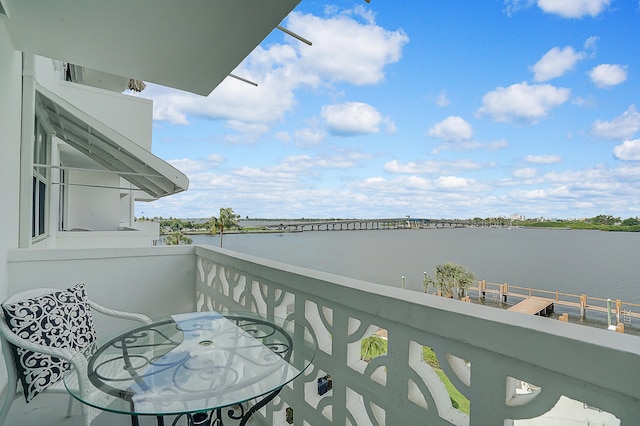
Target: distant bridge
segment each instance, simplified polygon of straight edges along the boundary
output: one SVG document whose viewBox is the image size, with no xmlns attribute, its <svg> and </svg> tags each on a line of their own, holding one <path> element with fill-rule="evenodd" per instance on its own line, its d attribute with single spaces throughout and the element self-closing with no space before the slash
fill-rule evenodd
<svg viewBox="0 0 640 426">
<path fill-rule="evenodd" d="M 265 225 L 268 229 L 294 232 L 313 231 L 335 231 L 358 230 L 379 230 L 402 229 L 452 228 L 467 227 L 471 225 L 471 221 L 461 220 L 429 219 L 399 218 L 388 218 L 386 219 L 346 219 L 342 220 L 300 221 Z"/>
</svg>

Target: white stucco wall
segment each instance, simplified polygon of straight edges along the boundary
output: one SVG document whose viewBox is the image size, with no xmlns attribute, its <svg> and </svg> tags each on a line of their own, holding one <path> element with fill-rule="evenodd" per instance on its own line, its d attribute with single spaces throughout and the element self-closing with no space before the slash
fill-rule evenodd
<svg viewBox="0 0 640 426">
<path fill-rule="evenodd" d="M 195 246 L 164 246 L 163 247 L 94 249 L 44 249 L 40 250 L 26 249 L 12 250 L 9 256 L 9 275 L 11 279 L 9 290 L 11 294 L 29 289 L 42 287 L 59 288 L 67 288 L 81 281 L 85 282 L 89 297 L 96 302 L 113 309 L 143 313 L 153 317 L 195 310 Z M 96 325 L 99 333 L 116 328 L 123 323 L 96 318 Z"/>
<path fill-rule="evenodd" d="M 151 100 L 120 93 L 116 93 L 105 90 L 58 80 L 57 93 L 74 105 L 149 151 L 151 150 L 152 121 L 153 108 Z"/>
<path fill-rule="evenodd" d="M 114 189 L 96 188 L 91 186 L 102 187 L 106 186 L 118 188 L 121 179 L 116 175 L 88 173 L 80 171 L 69 171 L 69 182 L 73 184 L 89 185 L 87 186 L 68 186 L 68 213 L 66 229 L 81 228 L 96 231 L 116 231 L 120 223 L 120 189 Z"/>
<path fill-rule="evenodd" d="M 18 244 L 19 208 L 19 178 L 21 95 L 21 70 L 22 58 L 21 53 L 15 51 L 5 27 L 4 20 L 0 18 L 0 153 L 0 180 L 1 184 L 0 189 L 0 232 L 0 300 L 4 300 L 8 294 L 9 283 L 7 261 L 7 254 L 9 249 L 16 248 Z M 3 361 L 0 365 L 0 390 L 7 380 Z"/>
<path fill-rule="evenodd" d="M 2 19 L 0 20 L 0 147 L 2 154 L 0 158 L 0 197 L 1 201 L 0 214 L 0 274 L 0 299 L 4 299 L 7 295 L 7 277 L 6 258 L 8 249 L 17 247 L 18 241 L 19 178 L 21 95 L 21 53 L 15 51 Z"/>
<path fill-rule="evenodd" d="M 57 94 L 69 102 L 148 150 L 151 150 L 153 104 L 151 100 L 136 96 L 64 81 L 62 77 L 62 63 L 49 58 L 35 56 L 37 74 L 36 79 L 40 85 Z"/>
</svg>

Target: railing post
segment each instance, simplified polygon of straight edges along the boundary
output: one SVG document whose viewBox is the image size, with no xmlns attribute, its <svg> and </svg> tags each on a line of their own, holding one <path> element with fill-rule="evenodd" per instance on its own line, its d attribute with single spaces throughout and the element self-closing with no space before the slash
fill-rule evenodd
<svg viewBox="0 0 640 426">
<path fill-rule="evenodd" d="M 622 303 L 620 299 L 616 299 L 616 315 L 617 323 L 620 323 L 621 321 Z"/>
</svg>

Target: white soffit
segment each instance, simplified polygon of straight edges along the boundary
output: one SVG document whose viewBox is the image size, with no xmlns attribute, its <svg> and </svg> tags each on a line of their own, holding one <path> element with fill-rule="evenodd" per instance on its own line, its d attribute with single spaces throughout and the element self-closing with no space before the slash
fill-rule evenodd
<svg viewBox="0 0 640 426">
<path fill-rule="evenodd" d="M 69 145 L 96 162 L 106 169 L 118 174 L 123 178 L 150 195 L 157 198 L 169 195 L 186 190 L 188 186 L 188 178 L 178 170 L 166 162 L 106 125 L 45 88 L 38 86 L 36 90 L 36 101 L 39 112 L 45 114 L 57 137 L 64 141 Z"/>
<path fill-rule="evenodd" d="M 186 2 L 171 0 L 120 0 L 98 1 L 76 0 L 2 0 L 9 16 L 7 26 L 16 49 L 129 78 L 147 81 L 207 96 L 290 12 L 301 0 L 191 0 Z"/>
</svg>

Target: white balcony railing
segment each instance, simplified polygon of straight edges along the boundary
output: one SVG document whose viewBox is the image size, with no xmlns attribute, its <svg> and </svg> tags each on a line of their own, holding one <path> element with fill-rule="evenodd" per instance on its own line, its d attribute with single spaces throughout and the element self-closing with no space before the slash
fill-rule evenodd
<svg viewBox="0 0 640 426">
<path fill-rule="evenodd" d="M 635 425 L 640 415 L 640 338 L 496 309 L 369 283 L 258 258 L 208 246 L 154 247 L 145 249 L 39 250 L 18 250 L 9 252 L 9 278 L 11 294 L 30 287 L 62 286 L 84 280 L 92 298 L 104 304 L 155 316 L 194 309 L 243 310 L 290 317 L 317 339 L 318 349 L 311 369 L 283 390 L 276 402 L 260 412 L 265 425 L 283 424 L 285 408 L 293 407 L 295 425 L 434 425 L 445 424 L 481 426 L 519 424 L 518 419 L 534 418 L 552 409 L 561 398 L 564 403 L 562 415 L 574 415 L 579 423 Z M 471 401 L 470 416 L 455 409 L 439 376 L 422 358 L 422 346 L 433 347 L 442 368 L 456 388 Z M 388 334 L 388 354 L 367 363 L 360 360 L 360 341 L 382 327 Z M 318 397 L 316 379 L 327 374 L 333 377 L 333 390 Z M 598 417 L 598 422 L 586 418 L 589 412 Z"/>
<path fill-rule="evenodd" d="M 235 310 L 244 309 L 276 316 L 289 316 L 317 338 L 319 348 L 311 371 L 282 392 L 282 401 L 264 412 L 267 424 L 274 424 L 287 406 L 294 408 L 295 425 L 351 424 L 356 425 L 428 425 L 446 424 L 482 426 L 512 424 L 511 420 L 535 418 L 551 410 L 562 396 L 566 409 L 572 410 L 571 400 L 580 401 L 584 412 L 600 416 L 600 409 L 613 414 L 601 417 L 609 424 L 633 425 L 640 418 L 639 385 L 640 338 L 496 309 L 355 280 L 211 248 L 196 247 L 198 309 Z M 470 415 L 464 414 L 453 407 L 447 391 L 435 371 L 422 358 L 422 345 L 433 348 L 446 375 L 471 402 Z M 388 331 L 388 354 L 367 363 L 360 360 L 360 341 L 380 328 Z M 333 377 L 333 390 L 320 398 L 316 393 L 316 379 L 328 373 Z M 574 412 L 576 419 L 589 424 L 583 413 Z M 522 380 L 530 390 L 522 393 Z"/>
</svg>

